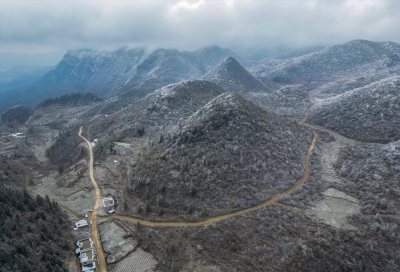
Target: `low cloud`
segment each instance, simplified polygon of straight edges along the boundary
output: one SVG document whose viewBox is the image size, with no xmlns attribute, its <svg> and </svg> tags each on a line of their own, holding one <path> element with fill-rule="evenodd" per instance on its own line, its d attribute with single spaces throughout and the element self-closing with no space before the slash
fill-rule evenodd
<svg viewBox="0 0 400 272">
<path fill-rule="evenodd" d="M 65 50 L 73 48 L 86 48 L 90 47 L 101 48 L 126 46 L 138 46 L 173 47 L 187 49 L 213 44 L 229 47 L 266 47 L 283 46 L 296 47 L 338 43 L 353 39 L 389 40 L 400 41 L 400 33 L 398 29 L 400 22 L 400 0 L 306 0 L 302 1 L 292 0 L 197 0 L 193 1 L 139 0 L 13 0 L 0 0 L 0 52 L 15 51 L 33 51 L 44 52 L 54 50 Z"/>
</svg>

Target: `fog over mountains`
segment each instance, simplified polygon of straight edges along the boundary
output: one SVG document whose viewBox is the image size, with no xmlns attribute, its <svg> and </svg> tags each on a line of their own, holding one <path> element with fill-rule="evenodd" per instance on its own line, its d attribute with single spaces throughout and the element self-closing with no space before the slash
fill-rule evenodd
<svg viewBox="0 0 400 272">
<path fill-rule="evenodd" d="M 239 57 L 234 52 L 216 46 L 203 48 L 192 52 L 167 49 L 148 50 L 144 48 L 129 49 L 125 48 L 114 51 L 81 50 L 68 52 L 56 66 L 43 76 L 38 72 L 36 82 L 31 83 L 32 79 L 21 86 L 2 87 L 1 109 L 17 104 L 27 104 L 32 106 L 46 98 L 53 97 L 72 92 L 92 92 L 103 97 L 110 97 L 122 93 L 128 93 L 140 96 L 165 85 L 185 80 L 203 78 L 212 81 L 225 81 L 228 87 L 243 91 L 248 87 L 256 92 L 270 88 L 265 86 L 302 84 L 308 89 L 324 93 L 332 93 L 331 89 L 343 89 L 342 92 L 354 87 L 360 87 L 382 78 L 399 73 L 400 53 L 400 45 L 392 42 L 374 42 L 362 40 L 356 40 L 350 42 L 325 48 L 299 57 L 261 61 L 248 67 L 250 73 L 241 68 L 239 63 L 228 57 Z M 29 102 L 21 100 L 21 96 L 31 96 Z M 244 66 L 249 62 L 242 59 Z M 232 79 L 225 78 L 230 74 Z M 340 87 L 337 86 L 336 82 L 340 82 Z"/>
</svg>

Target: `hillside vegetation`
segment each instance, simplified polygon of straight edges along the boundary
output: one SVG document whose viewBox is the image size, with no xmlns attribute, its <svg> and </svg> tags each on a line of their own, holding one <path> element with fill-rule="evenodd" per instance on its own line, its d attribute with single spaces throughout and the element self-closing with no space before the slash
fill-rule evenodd
<svg viewBox="0 0 400 272">
<path fill-rule="evenodd" d="M 39 196 L 33 198 L 26 192 L 21 192 L 17 190 L 8 189 L 0 184 L 0 271 L 68 271 L 65 262 L 66 251 L 71 251 L 71 235 L 69 231 L 70 227 L 65 214 L 59 209 L 58 205 L 47 198 L 43 198 Z"/>
<path fill-rule="evenodd" d="M 330 99 L 323 100 L 320 104 L 311 111 L 309 121 L 338 132 L 349 138 L 370 142 L 379 142 L 384 143 L 400 139 L 400 77 L 397 76 L 380 81 L 361 88 L 356 89 Z"/>
<path fill-rule="evenodd" d="M 392 42 L 375 42 L 364 40 L 354 40 L 347 43 L 331 46 L 309 54 L 290 59 L 276 60 L 267 61 L 266 63 L 253 66 L 251 72 L 259 78 L 266 82 L 272 81 L 283 84 L 302 84 L 306 90 L 311 90 L 315 87 L 322 85 L 328 82 L 333 82 L 344 79 L 351 80 L 356 77 L 375 77 L 375 80 L 383 78 L 400 73 L 400 45 Z"/>
<path fill-rule="evenodd" d="M 183 120 L 191 115 L 200 107 L 204 105 L 212 99 L 222 93 L 223 89 L 216 84 L 206 81 L 195 80 L 169 85 L 161 88 L 153 92 L 140 100 L 134 102 L 130 105 L 118 112 L 106 118 L 97 120 L 91 125 L 90 131 L 96 138 L 107 137 L 125 138 L 146 136 L 154 137 L 167 132 L 173 127 L 178 127 Z"/>
<path fill-rule="evenodd" d="M 302 175 L 303 161 L 311 133 L 295 123 L 270 114 L 235 93 L 226 93 L 217 97 L 201 108 L 184 122 L 183 127 L 151 149 L 133 168 L 128 191 L 129 196 L 134 196 L 130 202 L 137 209 L 131 212 L 152 211 L 162 214 L 200 217 L 246 207 L 256 204 L 278 192 L 288 188 L 298 178 Z"/>
</svg>

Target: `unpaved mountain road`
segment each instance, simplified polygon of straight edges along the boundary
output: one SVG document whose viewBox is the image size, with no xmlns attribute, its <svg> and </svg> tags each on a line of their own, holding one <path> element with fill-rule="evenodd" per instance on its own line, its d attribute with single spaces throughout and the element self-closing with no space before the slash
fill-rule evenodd
<svg viewBox="0 0 400 272">
<path fill-rule="evenodd" d="M 157 220 L 145 219 L 133 216 L 120 214 L 116 214 L 109 216 L 99 216 L 99 221 L 103 221 L 116 219 L 133 223 L 139 223 L 145 225 L 157 227 L 189 227 L 202 226 L 242 215 L 249 212 L 253 211 L 275 204 L 284 197 L 289 195 L 303 186 L 310 176 L 310 163 L 317 140 L 318 134 L 314 129 L 311 142 L 308 147 L 306 155 L 303 164 L 303 176 L 298 179 L 290 188 L 280 193 L 276 194 L 270 198 L 254 206 L 203 219 L 195 221 L 181 221 Z M 107 266 L 98 228 L 97 210 L 100 206 L 101 195 L 101 191 L 97 182 L 94 176 L 93 167 L 94 160 L 93 155 L 92 143 L 82 135 L 83 128 L 80 127 L 78 135 L 86 142 L 89 154 L 89 161 L 88 165 L 89 173 L 89 177 L 95 189 L 96 201 L 90 217 L 91 223 L 92 238 L 95 244 L 98 262 L 98 269 L 103 272 L 107 271 Z M 304 122 L 306 119 L 305 115 Z"/>
<path fill-rule="evenodd" d="M 91 224 L 91 228 L 92 238 L 96 248 L 98 264 L 98 270 L 102 272 L 107 272 L 107 266 L 104 253 L 101 242 L 100 235 L 98 229 L 97 214 L 97 210 L 100 206 L 101 192 L 97 182 L 94 177 L 93 168 L 94 159 L 93 158 L 93 152 L 92 145 L 89 140 L 82 136 L 82 127 L 80 127 L 78 135 L 86 142 L 88 148 L 89 154 L 89 161 L 88 165 L 89 173 L 89 177 L 95 189 L 95 194 L 96 198 L 94 208 L 93 206 L 93 211 L 90 216 Z"/>
<path fill-rule="evenodd" d="M 313 137 L 311 142 L 308 147 L 306 156 L 303 165 L 304 171 L 303 176 L 296 181 L 292 186 L 285 191 L 277 194 L 270 198 L 254 206 L 238 210 L 196 221 L 177 221 L 157 220 L 145 219 L 128 215 L 116 214 L 109 216 L 100 216 L 102 222 L 111 219 L 116 219 L 153 226 L 166 227 L 182 227 L 201 226 L 217 222 L 223 220 L 242 215 L 242 214 L 256 210 L 277 203 L 279 200 L 297 190 L 309 179 L 310 173 L 310 162 L 318 136 L 317 132 L 313 131 Z M 89 148 L 90 158 L 89 172 L 90 178 L 96 189 L 96 202 L 94 210 L 98 208 L 100 196 L 100 190 L 93 175 L 93 153 L 91 143 L 81 135 L 81 129 L 78 135 L 85 140 Z M 94 211 L 91 216 L 97 219 L 97 217 Z M 93 226 L 95 221 L 93 220 Z"/>
<path fill-rule="evenodd" d="M 280 193 L 276 194 L 272 197 L 254 206 L 230 212 L 224 214 L 211 217 L 195 221 L 175 221 L 143 219 L 138 217 L 128 215 L 116 214 L 109 216 L 102 217 L 101 216 L 102 220 L 117 219 L 134 223 L 139 223 L 144 225 L 148 225 L 158 227 L 189 227 L 202 226 L 242 215 L 249 212 L 272 205 L 277 203 L 281 199 L 286 196 L 292 193 L 301 187 L 309 179 L 310 173 L 310 162 L 317 139 L 319 135 L 313 130 L 313 137 L 311 142 L 308 147 L 307 154 L 304 161 L 304 171 L 303 176 L 296 181 L 291 187 L 284 191 Z"/>
<path fill-rule="evenodd" d="M 309 178 L 310 176 L 310 162 L 317 140 L 318 134 L 314 128 L 313 130 L 313 136 L 311 142 L 308 147 L 306 156 L 303 163 L 303 176 L 298 179 L 291 187 L 284 191 L 275 195 L 268 199 L 254 206 L 233 211 L 223 214 L 203 219 L 193 221 L 183 220 L 182 221 L 176 220 L 162 220 L 144 219 L 139 217 L 128 215 L 116 214 L 109 216 L 100 216 L 102 222 L 108 220 L 115 219 L 157 227 L 189 227 L 202 226 L 242 215 L 249 212 L 275 204 L 284 197 L 292 193 L 302 187 Z M 308 109 L 304 114 L 303 118 L 299 121 L 299 125 L 308 126 L 306 123 L 310 109 Z"/>
</svg>

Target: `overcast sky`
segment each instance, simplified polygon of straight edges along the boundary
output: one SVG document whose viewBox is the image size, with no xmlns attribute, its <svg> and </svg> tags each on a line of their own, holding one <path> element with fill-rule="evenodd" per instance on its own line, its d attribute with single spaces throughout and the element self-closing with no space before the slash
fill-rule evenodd
<svg viewBox="0 0 400 272">
<path fill-rule="evenodd" d="M 172 47 L 184 49 L 190 49 L 213 44 L 231 48 L 244 47 L 269 47 L 282 46 L 297 47 L 338 43 L 354 39 L 388 40 L 400 41 L 400 0 L 220 0 L 185 0 L 59 0 L 0 0 L 0 54 L 55 53 L 78 48 L 100 48 L 145 45 L 157 47 Z"/>
</svg>

